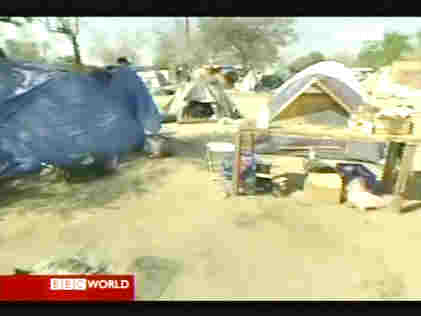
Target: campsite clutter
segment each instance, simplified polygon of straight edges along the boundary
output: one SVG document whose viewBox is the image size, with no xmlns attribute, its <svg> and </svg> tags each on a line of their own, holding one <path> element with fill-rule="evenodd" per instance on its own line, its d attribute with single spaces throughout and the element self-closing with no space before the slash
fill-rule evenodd
<svg viewBox="0 0 421 316">
<path fill-rule="evenodd" d="M 116 170 L 121 156 L 133 150 L 149 150 L 152 155 L 167 151 L 161 138 L 161 146 L 145 146 L 151 137 L 166 136 L 161 131 L 161 115 L 148 89 L 136 71 L 127 66 L 78 73 L 59 69 L 50 65 L 6 59 L 0 63 L 0 103 L 4 109 L 1 116 L 2 126 L 2 141 L 0 145 L 1 179 L 8 179 L 38 173 L 47 166 L 54 166 L 67 172 L 87 167 L 98 167 L 108 171 Z"/>
<path fill-rule="evenodd" d="M 175 121 L 178 123 L 185 123 L 216 122 L 223 118 L 228 118 L 235 119 L 240 117 L 238 109 L 229 96 L 225 93 L 224 88 L 232 88 L 233 84 L 232 80 L 229 76 L 225 76 L 222 72 L 221 68 L 203 67 L 195 71 L 193 78 L 190 82 L 184 82 L 177 90 L 174 96 L 165 107 L 165 115 L 171 119 L 167 119 L 166 122 Z"/>
<path fill-rule="evenodd" d="M 5 111 L 3 140 L 0 147 L 0 157 L 4 161 L 1 177 L 10 177 L 38 171 L 47 165 L 67 169 L 98 162 L 106 169 L 117 169 L 120 154 L 141 147 L 152 159 L 171 156 L 169 141 L 172 132 L 161 128 L 163 122 L 191 123 L 216 122 L 218 128 L 230 127 L 234 133 L 232 143 L 207 143 L 206 158 L 210 171 L 214 172 L 216 166 L 223 181 L 226 196 L 241 194 L 248 195 L 271 192 L 278 197 L 289 190 L 288 176 L 275 169 L 276 164 L 265 155 L 304 155 L 305 174 L 304 191 L 308 197 L 338 203 L 348 200 L 361 209 L 383 207 L 389 203 L 374 190 L 379 180 L 363 163 L 378 163 L 385 160 L 383 179 L 384 191 L 393 191 L 395 200 L 401 201 L 419 142 L 419 115 L 412 106 L 398 105 L 384 109 L 373 106 L 352 70 L 337 62 L 322 62 L 311 66 L 290 78 L 274 91 L 274 95 L 268 104 L 261 104 L 261 113 L 253 120 L 246 120 L 225 90 L 234 88 L 236 77 L 223 67 L 206 65 L 195 70 L 189 81 L 179 84 L 176 93 L 162 111 L 156 105 L 147 85 L 142 81 L 142 73 L 153 70 L 127 66 L 85 74 L 76 74 L 33 63 L 15 62 L 8 60 L 0 64 L 2 77 L 11 72 L 17 75 L 2 82 L 8 82 L 0 97 L 1 103 L 7 103 L 10 110 Z M 45 121 L 37 118 L 41 112 L 40 98 L 52 98 L 48 109 L 51 122 L 45 128 Z M 157 70 L 153 69 L 156 80 L 148 84 L 164 87 L 170 86 L 167 78 Z M 89 126 L 74 117 L 92 117 L 98 120 Z M 72 107 L 54 100 L 56 94 L 64 95 Z M 66 95 L 72 91 L 82 91 L 82 96 Z M 214 161 L 216 152 L 224 156 L 218 163 Z M 105 111 L 111 116 L 95 115 L 95 111 Z M 32 126 L 24 125 L 28 116 L 32 117 Z M 400 159 L 401 166 L 398 172 L 392 169 Z M 254 73 L 250 72 L 245 78 L 252 82 Z M 330 172 L 319 172 L 325 167 L 330 165 Z M 331 163 L 335 161 L 346 161 L 348 165 Z M 243 89 L 250 90 L 249 86 L 243 80 Z M 41 135 L 52 135 L 41 141 Z M 356 159 L 360 163 L 348 164 Z M 311 132 L 305 128 L 311 125 Z M 53 135 L 47 129 L 54 129 Z M 76 111 L 79 115 L 70 114 Z"/>
<path fill-rule="evenodd" d="M 412 135 L 412 129 L 404 131 L 395 127 L 391 124 L 386 128 L 378 121 L 387 120 L 410 122 L 414 113 L 413 108 L 406 106 L 397 106 L 392 109 L 382 111 L 371 104 L 351 70 L 336 62 L 323 62 L 307 68 L 290 79 L 280 87 L 270 103 L 262 107 L 263 114 L 259 116 L 257 126 L 250 126 L 239 125 L 234 141 L 235 153 L 224 160 L 223 165 L 225 180 L 232 180 L 231 194 L 255 194 L 263 189 L 257 189 L 259 176 L 259 156 L 284 152 L 307 153 L 306 162 L 318 162 L 331 167 L 329 172 L 317 172 L 316 168 L 307 171 L 304 186 L 304 195 L 313 200 L 317 199 L 330 203 L 343 203 L 360 209 L 383 208 L 390 205 L 399 212 L 401 207 L 407 180 L 415 149 L 421 140 Z M 383 175 L 377 175 L 365 165 L 369 162 L 384 168 Z M 398 148 L 404 149 L 400 159 L 400 169 L 396 172 L 395 166 L 397 162 Z M 277 178 L 287 179 L 284 174 L 266 176 L 273 181 Z M 307 123 L 313 125 L 312 132 L 306 132 L 304 128 Z M 386 160 L 385 165 L 378 165 L 381 160 Z M 285 179 L 282 183 L 287 188 L 288 184 Z M 342 163 L 334 163 L 335 158 Z M 249 184 L 255 187 L 250 190 Z"/>
</svg>

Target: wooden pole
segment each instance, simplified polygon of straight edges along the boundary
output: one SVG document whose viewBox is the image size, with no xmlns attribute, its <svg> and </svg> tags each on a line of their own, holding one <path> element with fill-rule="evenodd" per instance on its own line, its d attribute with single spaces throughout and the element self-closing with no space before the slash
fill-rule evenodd
<svg viewBox="0 0 421 316">
<path fill-rule="evenodd" d="M 241 153 L 241 131 L 238 131 L 235 135 L 235 155 L 233 163 L 233 173 L 232 177 L 233 195 L 238 195 L 239 193 L 239 181 L 240 173 Z"/>
<path fill-rule="evenodd" d="M 382 182 L 383 180 L 384 189 L 385 193 L 392 193 L 393 191 L 393 183 L 394 185 L 393 172 L 396 165 L 397 165 L 399 150 L 401 147 L 401 143 L 391 142 L 389 145 L 388 151 L 386 159 L 386 163 L 384 168 Z"/>
<path fill-rule="evenodd" d="M 402 207 L 402 202 L 404 198 L 403 196 L 406 190 L 406 186 L 409 174 L 411 172 L 413 159 L 416 149 L 416 144 L 406 144 L 403 154 L 401 162 L 399 171 L 398 178 L 395 185 L 393 195 L 394 193 L 394 198 L 392 204 L 392 208 L 394 212 L 400 212 Z"/>
</svg>

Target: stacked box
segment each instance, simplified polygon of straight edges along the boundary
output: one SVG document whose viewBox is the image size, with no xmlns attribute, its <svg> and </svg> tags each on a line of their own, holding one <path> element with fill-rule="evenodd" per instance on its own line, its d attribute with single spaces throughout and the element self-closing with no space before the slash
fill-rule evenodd
<svg viewBox="0 0 421 316">
<path fill-rule="evenodd" d="M 314 201 L 317 201 L 329 204 L 338 204 L 342 202 L 343 196 L 343 184 L 342 179 L 340 175 L 336 173 L 316 173 L 310 172 L 305 180 L 304 187 L 304 194 L 306 199 Z"/>
</svg>

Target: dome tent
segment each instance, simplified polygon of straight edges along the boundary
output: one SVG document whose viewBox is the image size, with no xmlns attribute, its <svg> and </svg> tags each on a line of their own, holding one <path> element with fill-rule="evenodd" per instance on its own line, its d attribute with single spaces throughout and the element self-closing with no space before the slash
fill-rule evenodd
<svg viewBox="0 0 421 316">
<path fill-rule="evenodd" d="M 275 91 L 275 95 L 269 104 L 264 105 L 259 117 L 258 125 L 264 128 L 298 124 L 321 125 L 325 127 L 340 128 L 347 128 L 351 115 L 358 110 L 359 106 L 363 105 L 370 107 L 367 96 L 363 92 L 352 71 L 341 64 L 336 62 L 322 62 L 311 66 L 300 72 L 283 84 L 280 88 Z M 261 154 L 278 152 L 281 146 L 336 146 L 341 149 L 337 152 L 322 153 L 321 158 L 329 159 L 360 160 L 372 162 L 377 162 L 384 158 L 385 144 L 377 143 L 350 142 L 330 140 L 311 140 L 303 137 L 273 136 L 266 139 L 256 146 L 256 151 Z"/>
<path fill-rule="evenodd" d="M 347 126 L 347 120 L 353 112 L 357 110 L 360 105 L 368 104 L 367 98 L 363 93 L 358 81 L 355 78 L 352 71 L 341 64 L 336 62 L 322 62 L 311 66 L 297 74 L 287 81 L 279 88 L 275 91 L 275 95 L 271 102 L 267 105 L 270 112 L 269 119 L 272 125 L 278 123 L 282 120 L 298 119 L 298 121 L 316 124 L 323 124 L 335 126 Z"/>
</svg>

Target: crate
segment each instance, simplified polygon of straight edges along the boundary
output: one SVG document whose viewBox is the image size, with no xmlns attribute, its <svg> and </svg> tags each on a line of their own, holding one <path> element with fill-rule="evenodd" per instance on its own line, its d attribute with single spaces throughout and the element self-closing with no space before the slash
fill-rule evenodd
<svg viewBox="0 0 421 316">
<path fill-rule="evenodd" d="M 316 173 L 310 172 L 304 182 L 304 196 L 306 200 L 316 201 L 328 204 L 340 204 L 343 199 L 343 184 L 342 177 L 336 173 L 330 173 L 324 174 L 320 173 Z"/>
</svg>

